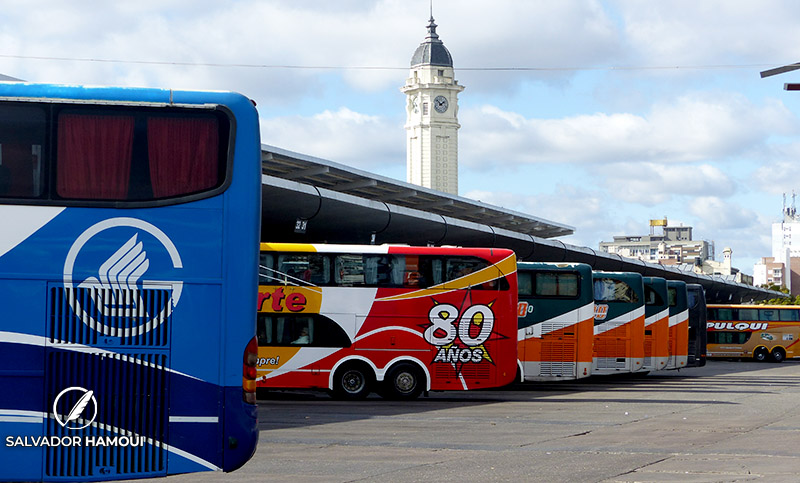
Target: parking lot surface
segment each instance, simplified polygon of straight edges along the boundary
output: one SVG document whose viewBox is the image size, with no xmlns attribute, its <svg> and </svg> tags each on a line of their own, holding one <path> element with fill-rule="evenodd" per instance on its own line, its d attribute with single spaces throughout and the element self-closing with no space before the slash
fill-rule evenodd
<svg viewBox="0 0 800 483">
<path fill-rule="evenodd" d="M 386 401 L 376 397 L 357 402 L 334 401 L 322 392 L 274 392 L 259 401 L 259 446 L 254 458 L 238 471 L 229 474 L 211 473 L 173 476 L 159 482 L 208 481 L 243 482 L 270 481 L 296 482 L 415 481 L 576 481 L 581 482 L 678 481 L 683 482 L 800 481 L 800 360 L 781 364 L 711 360 L 705 367 L 659 372 L 637 377 L 592 378 L 575 382 L 516 385 L 502 390 L 471 392 L 440 392 L 409 402 Z"/>
</svg>

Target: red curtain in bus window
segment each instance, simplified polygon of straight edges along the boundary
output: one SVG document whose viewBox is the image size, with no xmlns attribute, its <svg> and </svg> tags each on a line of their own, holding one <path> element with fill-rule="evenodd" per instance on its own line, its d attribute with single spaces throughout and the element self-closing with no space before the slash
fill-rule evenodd
<svg viewBox="0 0 800 483">
<path fill-rule="evenodd" d="M 148 123 L 148 148 L 150 164 L 150 174 L 154 198 L 161 198 L 197 192 L 214 187 L 218 182 L 218 151 L 219 147 L 218 124 L 216 118 L 149 118 Z"/>
<path fill-rule="evenodd" d="M 67 114 L 59 116 L 58 133 L 57 190 L 60 197 L 67 198 L 118 200 L 127 199 L 132 155 L 134 117 L 120 116 L 88 115 Z"/>
</svg>

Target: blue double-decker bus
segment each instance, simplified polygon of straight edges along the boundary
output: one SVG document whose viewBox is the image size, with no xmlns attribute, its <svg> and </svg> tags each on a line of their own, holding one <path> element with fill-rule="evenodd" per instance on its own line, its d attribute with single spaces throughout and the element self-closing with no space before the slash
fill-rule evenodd
<svg viewBox="0 0 800 483">
<path fill-rule="evenodd" d="M 255 331 L 260 204 L 260 145 L 257 113 L 250 99 L 232 93 L 0 83 L 0 480 L 82 481 L 136 478 L 208 470 L 234 471 L 254 455 L 257 439 L 255 388 L 257 345 Z"/>
</svg>

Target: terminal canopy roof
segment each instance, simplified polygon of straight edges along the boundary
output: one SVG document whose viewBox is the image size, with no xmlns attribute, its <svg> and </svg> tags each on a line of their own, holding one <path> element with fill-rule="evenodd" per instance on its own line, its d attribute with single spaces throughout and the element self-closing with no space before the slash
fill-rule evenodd
<svg viewBox="0 0 800 483">
<path fill-rule="evenodd" d="M 498 247 L 514 249 L 520 261 L 579 262 L 590 264 L 594 270 L 638 272 L 645 275 L 701 284 L 705 289 L 708 302 L 735 303 L 781 297 L 783 294 L 724 279 L 651 263 L 563 243 L 554 238 L 574 233 L 574 227 L 365 172 L 326 160 L 288 151 L 262 144 L 262 241 L 313 243 L 443 245 Z"/>
</svg>

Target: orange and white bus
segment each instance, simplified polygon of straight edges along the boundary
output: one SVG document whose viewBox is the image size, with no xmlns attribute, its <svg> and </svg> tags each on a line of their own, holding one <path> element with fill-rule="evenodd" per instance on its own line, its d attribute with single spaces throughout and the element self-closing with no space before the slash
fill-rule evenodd
<svg viewBox="0 0 800 483">
<path fill-rule="evenodd" d="M 595 304 L 594 329 L 594 350 L 592 374 L 613 374 L 637 372 L 642 369 L 644 361 L 644 331 L 645 315 L 643 278 L 639 273 L 621 272 L 593 272 L 593 288 Z"/>
<path fill-rule="evenodd" d="M 517 294 L 516 259 L 513 251 L 502 249 L 435 247 L 332 245 L 324 244 L 266 244 L 261 245 L 257 330 L 258 340 L 257 386 L 264 388 L 314 388 L 328 390 L 339 399 L 362 399 L 374 391 L 387 398 L 412 399 L 429 390 L 465 390 L 503 386 L 513 381 L 517 370 Z"/>
<path fill-rule="evenodd" d="M 643 371 L 657 371 L 666 368 L 669 357 L 669 311 L 667 281 L 659 277 L 644 277 L 645 303 L 645 331 L 644 340 L 645 354 L 643 366 Z"/>
<path fill-rule="evenodd" d="M 669 320 L 669 347 L 670 353 L 666 369 L 679 369 L 687 367 L 688 357 L 689 319 L 687 284 L 683 281 L 669 280 L 667 282 L 670 315 Z"/>
<path fill-rule="evenodd" d="M 787 358 L 800 357 L 800 353 L 796 345 L 800 339 L 800 306 L 782 305 L 761 306 L 751 305 L 727 305 L 709 304 L 707 309 L 708 313 L 707 328 L 707 358 L 752 358 L 757 361 L 768 361 L 781 362 Z"/>
<path fill-rule="evenodd" d="M 594 319 L 594 304 L 592 288 L 592 270 L 589 265 L 578 263 L 524 263 L 518 263 L 519 308 L 518 355 L 520 362 L 520 372 L 522 381 L 540 381 L 573 380 L 591 375 Z"/>
</svg>

